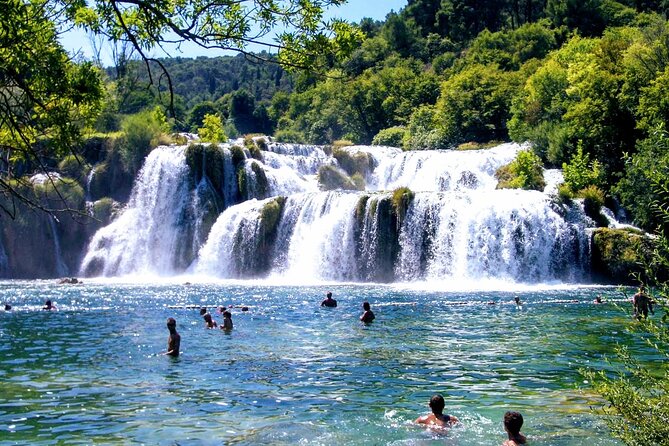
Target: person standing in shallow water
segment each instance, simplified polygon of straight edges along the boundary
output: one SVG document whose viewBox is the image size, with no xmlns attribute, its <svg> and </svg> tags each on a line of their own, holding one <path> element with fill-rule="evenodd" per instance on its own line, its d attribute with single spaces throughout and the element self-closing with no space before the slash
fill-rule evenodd
<svg viewBox="0 0 669 446">
<path fill-rule="evenodd" d="M 178 357 L 180 353 L 180 336 L 176 329 L 176 320 L 171 317 L 167 319 L 167 327 L 169 331 L 167 350 L 165 354 L 174 357 Z"/>
<path fill-rule="evenodd" d="M 361 321 L 365 323 L 370 323 L 375 319 L 375 315 L 374 314 L 371 310 L 369 302 L 364 301 L 363 306 L 364 312 L 360 318 Z"/>
<path fill-rule="evenodd" d="M 223 322 L 220 327 L 222 330 L 229 331 L 233 329 L 233 323 L 231 317 L 231 313 L 228 311 L 224 311 L 223 316 L 224 317 Z"/>
<path fill-rule="evenodd" d="M 526 437 L 520 433 L 523 423 L 523 417 L 519 412 L 507 411 L 505 414 L 503 419 L 505 431 L 507 432 L 508 438 L 501 446 L 516 446 L 522 444 L 526 444 Z"/>
<path fill-rule="evenodd" d="M 651 314 L 654 314 L 653 306 L 652 301 L 648 295 L 645 291 L 645 286 L 641 285 L 638 292 L 633 296 L 633 301 L 634 313 L 635 317 L 639 320 L 643 319 L 647 319 L 649 310 L 650 309 Z"/>
<path fill-rule="evenodd" d="M 442 395 L 438 394 L 434 394 L 430 400 L 429 405 L 432 413 L 420 417 L 414 421 L 418 424 L 423 424 L 429 427 L 447 428 L 459 422 L 456 416 L 444 415 L 443 411 L 445 407 L 445 401 Z"/>
<path fill-rule="evenodd" d="M 328 292 L 326 296 L 326 299 L 322 301 L 321 306 L 330 307 L 335 308 L 333 307 L 337 307 L 337 302 L 336 300 L 332 298 L 332 292 Z"/>
</svg>

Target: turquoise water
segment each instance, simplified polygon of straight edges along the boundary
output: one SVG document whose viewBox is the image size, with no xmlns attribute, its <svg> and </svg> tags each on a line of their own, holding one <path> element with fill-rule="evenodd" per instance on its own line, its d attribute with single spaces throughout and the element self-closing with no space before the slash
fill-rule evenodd
<svg viewBox="0 0 669 446">
<path fill-rule="evenodd" d="M 505 410 L 519 410 L 525 417 L 524 431 L 534 445 L 615 445 L 600 420 L 588 408 L 595 402 L 577 369 L 604 365 L 602 355 L 611 352 L 616 341 L 634 343 L 625 330 L 631 319 L 612 304 L 593 305 L 595 294 L 620 301 L 624 296 L 613 288 L 583 288 L 567 290 L 529 290 L 522 292 L 436 292 L 367 285 L 296 287 L 262 285 L 143 285 L 111 284 L 57 285 L 45 282 L 0 282 L 0 301 L 10 301 L 16 310 L 0 315 L 0 444 L 159 444 L 163 445 L 290 444 L 495 445 L 505 440 L 501 419 Z M 411 421 L 428 411 L 427 403 L 432 393 L 443 393 L 449 412 L 464 421 L 445 435 L 415 426 Z M 206 330 L 197 310 L 188 306 L 233 305 L 234 331 Z M 175 317 L 182 340 L 182 355 L 175 359 L 158 354 L 166 349 L 166 317 Z M 368 327 L 358 322 L 363 300 L 370 301 L 378 319 Z M 331 310 L 318 306 L 329 288 L 340 305 Z M 59 312 L 39 311 L 46 298 L 56 302 Z M 522 310 L 510 302 L 517 293 L 523 302 Z M 235 307 L 249 305 L 248 313 Z M 212 312 L 220 323 L 222 315 Z"/>
</svg>

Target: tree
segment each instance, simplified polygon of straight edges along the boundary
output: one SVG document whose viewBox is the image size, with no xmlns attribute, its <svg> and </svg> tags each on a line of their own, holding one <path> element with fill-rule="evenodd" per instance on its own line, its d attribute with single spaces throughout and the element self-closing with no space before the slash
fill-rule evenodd
<svg viewBox="0 0 669 446">
<path fill-rule="evenodd" d="M 227 140 L 223 127 L 221 119 L 218 115 L 206 114 L 202 123 L 203 127 L 198 129 L 198 134 L 203 142 L 219 143 Z"/>
<path fill-rule="evenodd" d="M 45 210 L 43 206 L 19 192 L 11 180 L 31 171 L 35 168 L 48 174 L 48 159 L 60 157 L 76 146 L 83 128 L 96 116 L 101 106 L 102 91 L 99 73 L 90 63 L 74 64 L 57 40 L 58 31 L 76 25 L 113 41 L 129 43 L 146 64 L 151 83 L 170 92 L 170 111 L 174 110 L 174 98 L 171 79 L 163 63 L 148 56 L 149 51 L 167 42 L 189 41 L 206 48 L 231 49 L 259 59 L 264 57 L 250 54 L 248 48 L 250 44 L 261 44 L 278 52 L 278 61 L 289 67 L 319 70 L 329 67 L 335 57 L 353 51 L 363 36 L 358 30 L 343 21 L 335 20 L 323 24 L 323 8 L 342 4 L 346 0 L 288 0 L 280 2 L 270 2 L 259 0 L 187 0 L 176 2 L 169 0 L 72 0 L 5 0 L 0 9 L 0 91 L 4 97 L 0 109 L 0 157 L 3 161 L 0 171 L 0 193 L 14 200 L 22 201 Z M 284 25 L 288 30 L 281 33 L 275 42 L 268 41 L 272 28 Z M 2 209 L 9 215 L 15 214 L 13 205 L 3 205 Z M 151 60 L 159 67 L 160 76 L 152 69 Z"/>
<path fill-rule="evenodd" d="M 90 63 L 74 64 L 57 41 L 56 24 L 49 18 L 60 11 L 57 7 L 39 2 L 25 2 L 21 0 L 3 1 L 0 11 L 0 116 L 0 194 L 5 198 L 0 205 L 5 214 L 13 218 L 16 214 L 17 202 L 35 208 L 50 211 L 60 209 L 32 199 L 21 191 L 22 177 L 36 169 L 47 174 L 48 180 L 58 193 L 54 177 L 48 174 L 52 160 L 62 158 L 77 143 L 82 128 L 92 124 L 94 118 L 101 109 L 103 94 L 99 71 Z"/>
</svg>

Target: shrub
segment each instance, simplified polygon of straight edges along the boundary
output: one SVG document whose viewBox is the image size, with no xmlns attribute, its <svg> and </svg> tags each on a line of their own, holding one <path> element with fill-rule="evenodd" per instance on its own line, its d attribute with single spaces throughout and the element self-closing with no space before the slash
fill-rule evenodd
<svg viewBox="0 0 669 446">
<path fill-rule="evenodd" d="M 151 111 L 144 111 L 133 115 L 127 116 L 123 121 L 121 126 L 123 133 L 123 137 L 119 148 L 122 162 L 128 171 L 134 174 L 139 170 L 144 159 L 149 152 L 151 148 L 157 145 L 159 137 L 162 133 L 161 123 L 156 119 L 155 114 Z"/>
<path fill-rule="evenodd" d="M 348 140 L 335 140 L 332 144 L 333 148 L 335 149 L 342 148 L 354 145 L 352 141 Z"/>
<path fill-rule="evenodd" d="M 218 143 L 226 141 L 227 137 L 224 131 L 221 119 L 218 115 L 205 114 L 202 124 L 204 126 L 198 129 L 198 135 L 203 142 Z"/>
<path fill-rule="evenodd" d="M 479 150 L 486 149 L 498 146 L 503 143 L 500 141 L 490 141 L 486 143 L 470 142 L 459 144 L 456 149 L 462 151 L 475 150 Z"/>
<path fill-rule="evenodd" d="M 543 172 L 542 163 L 539 157 L 530 150 L 524 150 L 519 152 L 516 158 L 510 163 L 501 167 L 496 171 L 495 175 L 498 181 L 497 189 L 512 188 L 510 189 L 541 190 L 545 189 L 545 182 L 543 178 Z"/>
<path fill-rule="evenodd" d="M 579 191 L 590 186 L 599 186 L 602 181 L 604 173 L 601 164 L 596 160 L 591 162 L 589 154 L 584 154 L 582 144 L 579 140 L 577 148 L 577 153 L 572 157 L 570 162 L 562 165 L 565 183 L 569 185 L 572 190 Z"/>
<path fill-rule="evenodd" d="M 387 146 L 401 148 L 404 140 L 407 135 L 407 129 L 404 127 L 397 126 L 384 129 L 380 131 L 376 134 L 372 140 L 372 145 Z"/>
<path fill-rule="evenodd" d="M 608 220 L 600 214 L 601 209 L 604 204 L 605 198 L 604 192 L 596 186 L 592 185 L 580 190 L 577 195 L 578 197 L 583 199 L 584 210 L 586 214 L 596 222 L 600 226 L 608 226 Z"/>
<path fill-rule="evenodd" d="M 560 200 L 564 203 L 568 203 L 569 202 L 573 199 L 574 195 L 574 194 L 569 185 L 563 183 L 558 186 L 558 196 Z"/>
<path fill-rule="evenodd" d="M 274 134 L 274 138 L 279 142 L 288 143 L 293 143 L 300 144 L 304 143 L 305 139 L 302 133 L 292 130 L 279 130 Z"/>
</svg>

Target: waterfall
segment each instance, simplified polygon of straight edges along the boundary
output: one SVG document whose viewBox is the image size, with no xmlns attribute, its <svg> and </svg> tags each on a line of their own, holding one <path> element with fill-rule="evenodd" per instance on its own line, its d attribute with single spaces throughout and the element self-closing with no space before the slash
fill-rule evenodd
<svg viewBox="0 0 669 446">
<path fill-rule="evenodd" d="M 203 171 L 198 185 L 190 182 L 183 147 L 157 149 L 150 153 L 137 179 L 128 206 L 114 222 L 94 235 L 81 269 L 88 274 L 118 275 L 147 273 L 176 274 L 187 271 L 217 278 L 247 278 L 268 277 L 294 283 L 313 281 L 358 281 L 381 282 L 500 280 L 531 283 L 555 281 L 577 282 L 587 280 L 589 250 L 587 228 L 590 223 L 578 203 L 568 205 L 557 203 L 554 198 L 562 174 L 556 170 L 546 171 L 546 191 L 496 190 L 495 170 L 511 161 L 524 146 L 506 143 L 492 149 L 468 151 L 402 151 L 396 148 L 357 146 L 332 151 L 316 146 L 271 143 L 254 159 L 248 154 L 234 162 L 229 145 L 222 148 L 224 160 L 219 177 L 223 205 L 215 208 L 206 197 L 215 192 Z M 321 191 L 317 176 L 323 165 L 345 170 L 346 152 L 351 160 L 366 160 L 361 173 L 367 186 L 365 191 Z M 184 244 L 193 254 L 192 263 L 184 261 Z M 393 191 L 402 187 L 411 189 L 404 198 Z"/>
<path fill-rule="evenodd" d="M 7 255 L 5 247 L 4 247 L 2 234 L 0 234 L 0 277 L 5 277 L 5 276 L 9 270 L 9 259 Z"/>
<path fill-rule="evenodd" d="M 92 202 L 91 187 L 91 186 L 95 172 L 95 168 L 92 167 L 87 175 L 85 193 L 85 201 L 88 202 Z"/>
<path fill-rule="evenodd" d="M 60 241 L 55 221 L 55 217 L 47 216 L 51 233 L 53 239 L 54 251 L 54 259 L 55 271 L 58 277 L 63 277 L 69 275 L 69 270 L 62 257 L 62 253 Z"/>
<path fill-rule="evenodd" d="M 128 205 L 117 219 L 97 232 L 90 243 L 88 251 L 82 262 L 81 271 L 89 276 L 97 274 L 108 276 L 134 274 L 173 274 L 179 271 L 179 259 L 184 247 L 179 244 L 189 201 L 189 183 L 188 168 L 185 161 L 184 147 L 158 147 L 149 154 L 135 182 Z"/>
</svg>

